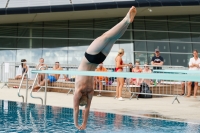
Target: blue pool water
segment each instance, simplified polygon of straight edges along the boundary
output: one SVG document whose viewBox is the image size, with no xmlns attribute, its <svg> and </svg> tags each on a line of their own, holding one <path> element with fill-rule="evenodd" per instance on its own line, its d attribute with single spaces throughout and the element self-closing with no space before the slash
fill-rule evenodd
<svg viewBox="0 0 200 133">
<path fill-rule="evenodd" d="M 100 133 L 107 133 L 111 132 L 118 133 L 200 133 L 200 125 L 196 124 L 180 122 L 164 120 L 148 118 L 143 117 L 127 116 L 116 114 L 107 113 L 99 112 L 92 111 L 89 117 L 87 129 L 83 131 L 79 131 L 74 127 L 73 120 L 73 109 L 67 108 L 48 106 L 44 107 L 40 105 L 30 104 L 26 106 L 23 104 L 18 102 L 4 101 L 0 101 L 0 133 L 8 133 L 10 132 L 27 133 L 31 132 L 36 133 L 42 132 L 51 133 L 57 133 L 70 132 L 68 133 L 77 132 Z M 81 110 L 79 121 L 81 124 L 83 112 Z"/>
</svg>

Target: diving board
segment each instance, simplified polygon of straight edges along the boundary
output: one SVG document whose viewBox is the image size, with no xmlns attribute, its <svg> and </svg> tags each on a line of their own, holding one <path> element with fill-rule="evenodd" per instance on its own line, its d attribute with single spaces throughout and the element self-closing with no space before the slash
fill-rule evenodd
<svg viewBox="0 0 200 133">
<path fill-rule="evenodd" d="M 191 74 L 200 75 L 200 70 L 153 70 L 153 72 L 163 73 L 174 74 Z"/>
<path fill-rule="evenodd" d="M 198 70 L 199 74 L 195 75 L 181 74 L 175 74 L 157 73 L 139 73 L 121 72 L 104 72 L 86 71 L 67 71 L 49 70 L 33 70 L 30 72 L 35 73 L 53 74 L 61 74 L 72 75 L 89 76 L 103 76 L 112 77 L 116 77 L 137 78 L 152 79 L 167 80 L 171 80 L 188 81 L 193 81 L 200 82 L 200 70 L 199 72 Z M 171 71 L 173 70 L 168 70 L 168 72 L 176 72 L 178 71 L 186 73 L 187 71 L 189 74 L 188 70 L 177 70 Z"/>
</svg>

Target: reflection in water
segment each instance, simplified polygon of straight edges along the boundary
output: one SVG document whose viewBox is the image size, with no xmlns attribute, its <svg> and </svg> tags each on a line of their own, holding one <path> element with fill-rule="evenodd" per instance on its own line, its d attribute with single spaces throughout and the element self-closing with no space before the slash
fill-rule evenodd
<svg viewBox="0 0 200 133">
<path fill-rule="evenodd" d="M 94 111 L 94 115 L 93 113 L 94 117 L 95 121 L 96 119 L 95 124 L 95 125 L 100 126 L 105 124 L 106 118 L 106 113 L 102 112 Z"/>
<path fill-rule="evenodd" d="M 163 116 L 164 115 L 162 115 L 155 113 L 150 113 L 148 114 L 143 114 L 143 116 L 152 118 L 156 118 L 168 120 L 172 120 L 173 119 L 172 118 Z M 183 119 L 175 118 L 174 117 L 173 120 L 181 121 L 183 121 Z"/>
<path fill-rule="evenodd" d="M 59 116 L 61 112 L 61 107 L 52 106 L 52 111 L 54 118 L 55 119 L 59 118 Z"/>
<path fill-rule="evenodd" d="M 97 132 L 97 133 L 120 132 L 132 133 L 133 131 L 137 133 L 137 132 L 141 133 L 145 132 L 152 133 L 178 133 L 182 132 L 189 133 L 189 132 L 194 133 L 200 133 L 200 125 L 198 124 L 186 123 L 166 120 L 154 119 L 143 117 L 126 116 L 117 114 L 106 113 L 100 112 L 95 111 L 90 113 L 87 129 L 84 131 L 80 131 L 75 128 L 73 122 L 73 109 L 67 108 L 44 106 L 32 104 L 27 104 L 18 103 L 14 102 L 0 101 L 0 132 L 54 132 L 58 133 L 69 132 L 86 133 L 84 132 L 90 133 Z M 79 120 L 79 124 L 83 121 L 82 117 L 85 111 L 80 111 Z"/>
<path fill-rule="evenodd" d="M 117 129 L 121 129 L 120 128 L 122 125 L 122 117 L 124 116 L 116 114 L 115 117 L 115 126 Z"/>
<path fill-rule="evenodd" d="M 44 110 L 42 105 L 37 104 L 35 107 L 37 108 L 38 112 L 38 118 L 42 118 L 44 113 Z"/>
</svg>

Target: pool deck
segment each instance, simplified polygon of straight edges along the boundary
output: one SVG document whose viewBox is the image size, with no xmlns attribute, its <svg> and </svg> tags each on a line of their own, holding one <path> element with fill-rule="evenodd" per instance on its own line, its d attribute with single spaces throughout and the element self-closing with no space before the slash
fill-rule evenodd
<svg viewBox="0 0 200 133">
<path fill-rule="evenodd" d="M 126 99 L 124 100 L 126 101 L 119 101 L 111 97 L 100 97 L 94 96 L 92 101 L 91 110 L 96 111 L 115 113 L 128 115 L 153 117 L 165 119 L 171 119 L 179 121 L 184 121 L 198 123 L 200 124 L 200 97 L 194 98 L 193 97 L 187 98 L 183 96 L 178 98 L 180 102 L 180 104 L 178 104 L 176 100 L 173 105 L 172 102 L 174 98 L 175 97 L 164 97 L 148 99 L 140 99 L 138 100 L 134 98 L 132 100 Z M 51 92 L 47 92 L 47 105 L 65 107 L 73 108 L 73 95 L 71 94 L 68 95 L 64 93 Z M 3 89 L 0 89 L 0 100 L 6 100 L 22 102 L 22 98 L 18 97 L 17 93 L 19 89 L 16 89 L 4 87 Z M 42 104 L 40 103 L 42 102 L 38 99 L 34 99 L 30 97 L 30 94 L 28 94 L 28 103 Z M 34 92 L 33 95 L 35 96 L 44 97 L 44 92 Z M 25 95 L 25 89 L 21 89 L 21 94 Z M 2 82 L 1 84 L 0 82 L 0 87 L 3 86 Z"/>
</svg>

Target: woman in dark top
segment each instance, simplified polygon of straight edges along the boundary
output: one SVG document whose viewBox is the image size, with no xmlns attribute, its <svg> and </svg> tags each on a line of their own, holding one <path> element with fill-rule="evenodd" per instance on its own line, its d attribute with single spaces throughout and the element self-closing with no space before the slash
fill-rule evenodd
<svg viewBox="0 0 200 133">
<path fill-rule="evenodd" d="M 17 75 L 16 75 L 15 79 L 21 79 L 23 75 L 23 74 L 28 72 L 28 65 L 26 63 L 26 59 L 22 59 L 21 61 L 21 65 L 19 67 L 17 71 Z"/>
</svg>

